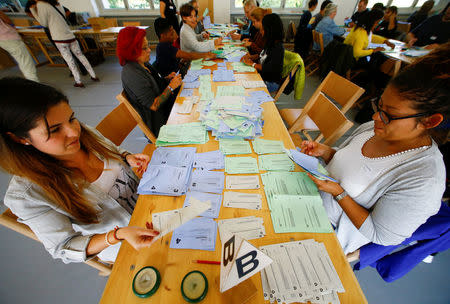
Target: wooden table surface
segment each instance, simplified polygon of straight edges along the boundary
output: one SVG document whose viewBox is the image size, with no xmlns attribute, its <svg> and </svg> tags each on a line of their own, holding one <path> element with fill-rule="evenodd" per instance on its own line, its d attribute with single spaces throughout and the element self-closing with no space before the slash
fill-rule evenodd
<svg viewBox="0 0 450 304">
<path fill-rule="evenodd" d="M 109 303 L 186 303 L 183 299 L 180 291 L 181 281 L 186 274 L 193 270 L 199 270 L 205 274 L 208 280 L 209 287 L 207 296 L 201 303 L 227 304 L 219 290 L 220 282 L 220 265 L 195 264 L 192 260 L 211 260 L 220 261 L 221 243 L 217 234 L 215 252 L 196 250 L 173 249 L 169 248 L 172 232 L 148 248 L 143 249 L 138 252 L 125 242 L 122 245 L 100 302 L 104 304 Z M 261 194 L 263 198 L 263 205 L 261 210 L 250 210 L 221 207 L 219 219 L 233 218 L 253 215 L 263 218 L 267 235 L 263 238 L 248 241 L 258 247 L 264 245 L 312 238 L 319 242 L 324 243 L 338 273 L 346 292 L 339 295 L 341 303 L 357 304 L 368 303 L 364 295 L 334 233 L 296 233 L 274 234 L 270 213 L 264 193 L 261 180 L 261 189 L 255 190 L 241 190 L 244 192 Z M 176 197 L 149 195 L 140 195 L 129 225 L 144 227 L 146 222 L 151 222 L 151 213 L 181 208 L 186 196 Z M 273 102 L 263 103 L 264 110 L 263 115 L 265 123 L 263 129 L 263 138 L 283 141 L 286 148 L 295 148 L 291 138 Z M 155 266 L 161 274 L 162 280 L 158 291 L 151 297 L 147 299 L 141 299 L 134 295 L 131 286 L 134 277 L 138 270 L 146 266 Z M 198 116 L 194 108 L 191 114 L 187 115 L 177 113 L 177 109 L 184 98 L 178 97 L 167 124 L 177 124 L 196 121 Z M 248 303 L 264 303 L 260 275 L 257 274 L 250 278 L 258 290 L 255 296 Z M 210 139 L 205 145 L 195 145 L 198 152 L 203 152 L 217 150 L 219 146 L 218 142 L 210 135 Z M 255 73 L 243 74 L 247 80 L 261 80 L 260 74 Z M 213 92 L 218 85 L 236 85 L 236 83 L 222 83 L 212 82 Z M 153 149 L 150 145 L 145 148 L 144 153 L 152 154 Z M 198 95 L 198 89 L 194 89 L 194 95 Z M 301 170 L 296 165 L 296 171 Z M 258 156 L 253 152 L 252 157 Z M 211 68 L 216 70 L 216 65 Z"/>
</svg>

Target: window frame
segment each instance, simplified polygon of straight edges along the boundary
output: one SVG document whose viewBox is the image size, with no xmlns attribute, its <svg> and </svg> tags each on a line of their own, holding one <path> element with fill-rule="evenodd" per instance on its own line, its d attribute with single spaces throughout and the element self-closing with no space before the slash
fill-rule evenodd
<svg viewBox="0 0 450 304">
<path fill-rule="evenodd" d="M 145 0 L 149 3 L 150 7 L 151 8 L 145 9 L 137 9 L 129 8 L 129 5 L 128 0 L 121 0 L 124 2 L 125 8 L 105 8 L 102 0 L 95 0 L 96 3 L 99 11 L 100 15 L 104 16 L 108 16 L 108 15 L 112 16 L 129 15 L 127 16 L 134 15 L 138 15 L 136 16 L 145 15 L 159 15 L 160 11 L 159 8 L 155 8 L 153 1 L 154 0 Z"/>
<path fill-rule="evenodd" d="M 270 7 L 274 13 L 279 13 L 283 14 L 296 13 L 303 12 L 303 10 L 308 7 L 307 6 L 308 0 L 303 0 L 303 6 L 297 8 L 293 7 L 289 7 L 287 8 L 285 7 L 286 3 L 286 0 L 281 0 L 280 7 Z M 235 0 L 230 0 L 230 15 L 242 13 L 243 7 L 235 7 Z"/>
</svg>

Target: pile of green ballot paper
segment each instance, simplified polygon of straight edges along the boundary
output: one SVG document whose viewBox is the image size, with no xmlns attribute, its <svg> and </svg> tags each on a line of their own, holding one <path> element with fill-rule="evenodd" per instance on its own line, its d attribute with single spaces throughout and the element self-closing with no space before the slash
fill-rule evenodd
<svg viewBox="0 0 450 304">
<path fill-rule="evenodd" d="M 199 122 L 194 122 L 190 123 L 171 125 L 165 125 L 161 127 L 156 143 L 156 147 L 165 146 L 181 145 L 194 144 L 202 144 L 206 143 L 209 139 L 208 134 L 205 127 Z"/>
</svg>

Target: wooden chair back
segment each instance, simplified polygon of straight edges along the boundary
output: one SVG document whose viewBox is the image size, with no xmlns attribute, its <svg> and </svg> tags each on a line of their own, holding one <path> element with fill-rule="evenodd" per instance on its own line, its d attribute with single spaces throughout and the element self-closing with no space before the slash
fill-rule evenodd
<svg viewBox="0 0 450 304">
<path fill-rule="evenodd" d="M 120 103 L 117 107 L 112 110 L 95 128 L 104 136 L 110 140 L 116 145 L 119 146 L 129 134 L 136 126 L 137 124 L 134 118 L 127 108 L 124 104 Z"/>
<path fill-rule="evenodd" d="M 122 92 L 116 96 L 117 100 L 122 104 L 125 105 L 131 115 L 141 130 L 145 135 L 152 143 L 156 143 L 156 137 L 142 119 L 140 115 L 131 104 L 128 100 L 124 92 Z"/>
<path fill-rule="evenodd" d="M 99 30 L 104 29 L 108 27 L 107 25 L 104 17 L 91 17 L 93 18 L 88 18 L 88 22 L 92 27 L 93 30 Z"/>
<path fill-rule="evenodd" d="M 30 228 L 26 225 L 19 222 L 17 217 L 12 213 L 10 209 L 7 209 L 4 213 L 0 215 L 0 224 L 23 235 L 36 241 L 40 242 L 39 240 Z M 94 259 L 84 262 L 95 269 L 99 270 L 99 275 L 104 276 L 108 276 L 112 270 L 112 266 L 101 263 L 98 258 L 94 258 Z"/>
<path fill-rule="evenodd" d="M 306 130 L 302 126 L 307 117 L 308 117 L 315 123 L 321 133 L 313 140 L 318 142 L 324 139 L 323 143 L 327 145 L 332 145 L 344 134 L 352 127 L 353 123 L 345 117 L 345 116 L 333 102 L 327 98 L 324 94 L 320 93 L 314 101 L 303 109 L 301 114 L 289 130 L 290 134 L 296 131 L 303 131 L 307 137 L 309 136 Z"/>
<path fill-rule="evenodd" d="M 397 30 L 401 32 L 408 33 L 410 32 L 411 28 L 411 23 L 407 22 L 399 21 L 397 23 Z"/>
<path fill-rule="evenodd" d="M 320 56 L 322 55 L 324 51 L 323 34 L 315 30 L 312 30 L 313 42 L 317 43 L 319 45 L 320 51 Z"/>
<path fill-rule="evenodd" d="M 318 95 L 321 92 L 328 96 L 333 100 L 339 104 L 343 113 L 346 113 L 361 96 L 365 91 L 365 90 L 353 83 L 349 80 L 337 74 L 332 71 L 330 71 L 326 77 L 318 87 L 312 96 L 311 99 Z"/>
<path fill-rule="evenodd" d="M 104 21 L 107 27 L 118 27 L 118 25 L 117 18 L 105 18 Z"/>
<path fill-rule="evenodd" d="M 13 22 L 15 26 L 19 26 L 26 27 L 30 26 L 30 19 L 24 18 L 13 18 L 12 21 Z"/>
<path fill-rule="evenodd" d="M 130 26 L 134 26 L 136 27 L 141 25 L 141 22 L 135 21 L 125 21 L 124 23 L 123 21 L 123 26 L 125 27 Z"/>
<path fill-rule="evenodd" d="M 294 78 L 295 76 L 295 74 L 300 66 L 300 64 L 296 64 L 289 73 L 288 75 L 283 82 L 277 92 L 274 98 L 274 102 L 277 102 L 281 95 L 284 91 L 286 87 L 289 83 L 290 79 Z"/>
</svg>

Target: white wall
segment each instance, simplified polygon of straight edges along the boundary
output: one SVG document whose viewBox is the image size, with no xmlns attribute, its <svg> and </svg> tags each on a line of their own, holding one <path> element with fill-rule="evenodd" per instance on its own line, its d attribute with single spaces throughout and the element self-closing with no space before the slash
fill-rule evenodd
<svg viewBox="0 0 450 304">
<path fill-rule="evenodd" d="M 91 17 L 95 17 L 99 15 L 99 13 L 97 5 L 95 1 L 96 0 L 75 0 L 77 1 L 69 0 L 60 0 L 59 2 L 64 6 L 65 6 L 74 12 L 87 12 L 89 13 Z"/>
<path fill-rule="evenodd" d="M 230 21 L 230 1 L 228 0 L 214 0 L 214 22 L 217 23 L 229 23 Z"/>
</svg>

